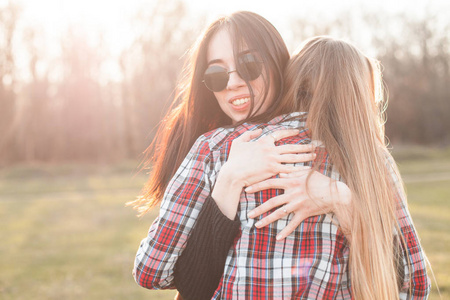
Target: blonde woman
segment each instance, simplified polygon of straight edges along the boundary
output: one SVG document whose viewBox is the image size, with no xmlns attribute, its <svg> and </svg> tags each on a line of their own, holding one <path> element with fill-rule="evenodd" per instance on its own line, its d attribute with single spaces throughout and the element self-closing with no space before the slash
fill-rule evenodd
<svg viewBox="0 0 450 300">
<path fill-rule="evenodd" d="M 334 169 L 339 172 L 341 178 L 349 187 L 353 196 L 349 242 L 350 244 L 349 271 L 353 297 L 357 299 L 402 299 L 406 298 L 423 299 L 429 295 L 430 283 L 426 273 L 425 257 L 416 234 L 407 206 L 405 193 L 399 173 L 394 161 L 386 148 L 382 110 L 385 106 L 379 63 L 363 55 L 357 48 L 346 42 L 326 37 L 318 37 L 307 41 L 297 54 L 292 58 L 285 77 L 288 88 L 283 104 L 291 111 L 308 111 L 307 127 L 310 131 L 311 138 L 322 141 L 328 153 Z M 279 186 L 273 181 L 268 184 L 261 184 L 258 189 Z M 295 203 L 288 203 L 289 211 L 295 210 Z M 269 207 L 259 207 L 258 215 Z"/>
<path fill-rule="evenodd" d="M 283 189 L 302 176 L 298 173 L 268 180 L 247 187 L 241 196 L 238 214 L 241 228 L 228 254 L 222 278 L 212 299 L 426 299 L 430 291 L 430 282 L 427 274 L 425 257 L 407 208 L 406 197 L 397 168 L 385 145 L 382 114 L 384 104 L 380 70 L 377 62 L 365 56 L 351 44 L 327 37 L 318 37 L 310 40 L 293 56 L 287 68 L 286 76 L 287 92 L 276 114 L 282 114 L 291 111 L 307 111 L 309 115 L 293 113 L 276 118 L 263 126 L 265 136 L 278 126 L 290 128 L 300 124 L 300 120 L 306 121 L 306 127 L 297 139 L 292 139 L 288 142 L 303 142 L 312 139 L 320 140 L 327 151 L 316 159 L 314 169 L 347 183 L 352 193 L 350 214 L 343 213 L 336 218 L 329 214 L 308 218 L 292 234 L 275 237 L 287 222 L 302 214 L 302 202 L 295 199 L 295 195 L 301 196 L 301 191 L 291 189 L 290 193 L 271 198 L 257 192 L 267 189 Z M 199 221 L 206 220 L 213 232 L 204 230 L 208 225 L 195 228 L 183 253 L 177 262 L 178 277 L 184 277 L 184 284 L 194 284 L 199 272 L 195 267 L 198 263 L 214 261 L 211 256 L 219 251 L 222 243 L 215 238 L 222 234 L 217 228 L 226 232 L 227 228 L 220 225 L 222 219 L 216 209 L 208 217 L 200 216 Z M 236 133 L 219 128 L 212 136 L 199 139 L 199 146 L 213 143 L 219 150 L 211 158 L 225 154 Z M 202 276 L 217 276 L 212 269 L 204 268 Z M 223 164 L 222 158 L 207 163 L 215 168 Z M 253 126 L 245 125 L 236 129 L 239 133 Z M 318 176 L 311 171 L 302 171 L 304 176 Z M 269 214 L 265 214 L 280 205 L 285 205 Z"/>
</svg>

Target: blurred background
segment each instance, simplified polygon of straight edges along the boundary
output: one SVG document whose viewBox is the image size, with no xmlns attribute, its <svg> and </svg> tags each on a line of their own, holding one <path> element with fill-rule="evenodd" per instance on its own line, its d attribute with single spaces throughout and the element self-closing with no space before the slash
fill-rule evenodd
<svg viewBox="0 0 450 300">
<path fill-rule="evenodd" d="M 450 299 L 450 79 L 450 1 L 390 1 L 279 0 L 275 2 L 229 0 L 220 2 L 201 0 L 39 0 L 0 0 L 0 228 L 0 299 L 173 299 L 173 291 L 147 291 L 137 286 L 130 274 L 136 250 L 155 216 L 155 211 L 139 219 L 133 210 L 123 205 L 138 195 L 146 179 L 146 172 L 139 167 L 143 152 L 152 140 L 161 119 L 168 108 L 188 50 L 205 25 L 219 16 L 238 10 L 251 10 L 264 16 L 276 26 L 292 52 L 305 38 L 324 34 L 352 41 L 366 53 L 379 59 L 383 65 L 385 82 L 389 91 L 386 132 L 407 187 L 410 209 L 436 276 L 431 299 L 439 299 L 438 285 L 443 299 Z"/>
</svg>

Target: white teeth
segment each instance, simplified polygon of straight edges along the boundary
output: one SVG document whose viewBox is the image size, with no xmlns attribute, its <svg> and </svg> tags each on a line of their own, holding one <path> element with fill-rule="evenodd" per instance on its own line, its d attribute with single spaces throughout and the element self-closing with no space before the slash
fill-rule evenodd
<svg viewBox="0 0 450 300">
<path fill-rule="evenodd" d="M 242 99 L 237 99 L 232 101 L 232 104 L 236 106 L 242 105 L 246 103 L 251 99 L 249 98 L 240 98 Z"/>
</svg>

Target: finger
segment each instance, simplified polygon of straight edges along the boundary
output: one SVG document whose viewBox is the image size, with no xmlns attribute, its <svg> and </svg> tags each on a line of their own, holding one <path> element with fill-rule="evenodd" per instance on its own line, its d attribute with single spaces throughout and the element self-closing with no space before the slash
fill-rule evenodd
<svg viewBox="0 0 450 300">
<path fill-rule="evenodd" d="M 248 142 L 260 136 L 262 132 L 262 129 L 258 128 L 254 130 L 249 130 L 243 133 L 242 135 L 235 139 L 234 140 L 233 142 L 237 141 L 240 142 Z"/>
<path fill-rule="evenodd" d="M 276 237 L 277 240 L 279 240 L 283 239 L 289 235 L 300 225 L 303 220 L 302 216 L 298 213 L 296 213 L 289 223 L 287 225 Z"/>
<path fill-rule="evenodd" d="M 278 130 L 271 133 L 270 136 L 273 138 L 275 142 L 287 137 L 298 135 L 299 131 L 298 129 L 284 129 L 282 130 Z"/>
<path fill-rule="evenodd" d="M 292 172 L 283 172 L 279 173 L 280 178 L 294 178 L 303 177 L 309 174 L 311 167 L 309 166 L 296 166 L 298 169 Z M 303 168 L 300 168 L 301 167 Z"/>
<path fill-rule="evenodd" d="M 308 153 L 306 154 L 284 154 L 277 157 L 279 163 L 299 163 L 311 161 L 315 159 L 316 155 L 316 153 Z"/>
<path fill-rule="evenodd" d="M 283 206 L 279 208 L 272 213 L 255 223 L 255 227 L 259 228 L 264 227 L 284 217 L 288 214 L 291 213 L 287 210 L 286 206 Z"/>
<path fill-rule="evenodd" d="M 295 178 L 305 176 L 310 172 L 311 168 L 310 166 L 298 166 L 286 165 L 280 164 L 277 170 L 281 177 L 277 178 L 271 178 L 260 181 L 249 185 L 245 188 L 245 192 L 250 193 L 255 193 L 263 190 L 275 188 L 273 189 L 285 189 L 289 186 L 289 178 Z M 292 172 L 296 174 L 296 176 L 291 176 Z"/>
<path fill-rule="evenodd" d="M 301 153 L 312 152 L 315 150 L 315 146 L 311 144 L 283 144 L 285 145 L 280 145 L 276 147 L 276 151 L 277 150 L 279 154 L 298 153 Z"/>
<path fill-rule="evenodd" d="M 282 206 L 286 203 L 287 199 L 284 195 L 280 195 L 270 199 L 264 203 L 254 209 L 246 215 L 250 218 L 254 218 L 260 216 L 260 215 L 265 213 L 276 207 L 281 206 Z"/>
<path fill-rule="evenodd" d="M 245 188 L 245 192 L 250 193 L 255 193 L 264 190 L 273 188 L 278 189 L 284 189 L 286 186 L 286 179 L 280 178 L 272 178 L 265 180 L 251 185 Z"/>
<path fill-rule="evenodd" d="M 296 165 L 286 164 L 279 164 L 274 166 L 274 173 L 277 174 L 283 174 L 281 173 L 289 174 L 293 172 L 297 172 L 300 170 L 309 170 L 312 168 L 309 166 Z"/>
</svg>

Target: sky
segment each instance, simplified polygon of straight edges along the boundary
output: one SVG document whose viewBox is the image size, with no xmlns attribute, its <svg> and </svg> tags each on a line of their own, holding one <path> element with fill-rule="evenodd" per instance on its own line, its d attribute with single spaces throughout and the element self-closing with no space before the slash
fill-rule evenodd
<svg viewBox="0 0 450 300">
<path fill-rule="evenodd" d="M 0 0 L 0 8 L 9 2 L 17 3 L 22 7 L 20 28 L 33 27 L 45 33 L 45 39 L 41 42 L 46 44 L 49 56 L 57 56 L 60 50 L 57 43 L 66 32 L 69 26 L 74 26 L 92 34 L 93 40 L 98 36 L 98 32 L 102 33 L 106 44 L 113 56 L 118 56 L 122 50 L 130 45 L 133 39 L 132 19 L 140 9 L 147 9 L 153 6 L 157 0 Z M 307 16 L 320 18 L 330 18 L 343 11 L 354 10 L 385 11 L 390 13 L 405 12 L 413 16 L 419 17 L 428 12 L 447 12 L 450 19 L 450 0 L 344 0 L 282 0 L 270 1 L 252 0 L 248 1 L 240 0 L 213 1 L 209 0 L 184 0 L 189 10 L 194 14 L 205 15 L 208 23 L 221 15 L 227 14 L 239 10 L 249 10 L 260 14 L 274 24 L 284 37 L 290 31 L 289 24 L 289 18 Z"/>
<path fill-rule="evenodd" d="M 23 8 L 23 16 L 27 23 L 33 26 L 42 27 L 52 38 L 61 35 L 68 24 L 72 23 L 84 26 L 93 30 L 104 30 L 113 48 L 117 50 L 131 41 L 130 30 L 127 25 L 138 9 L 154 5 L 155 0 L 0 0 L 0 5 L 9 1 L 20 3 Z M 260 14 L 273 23 L 282 33 L 287 30 L 289 17 L 295 16 L 314 15 L 322 17 L 329 17 L 341 11 L 363 8 L 367 10 L 385 10 L 389 12 L 406 12 L 410 14 L 420 16 L 427 10 L 436 11 L 447 11 L 450 18 L 450 1 L 446 0 L 342 0 L 285 0 L 269 1 L 253 0 L 247 1 L 241 0 L 212 1 L 208 0 L 185 0 L 188 9 L 195 13 L 204 13 L 209 22 L 221 15 L 230 13 L 237 10 L 250 10 Z"/>
</svg>

